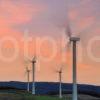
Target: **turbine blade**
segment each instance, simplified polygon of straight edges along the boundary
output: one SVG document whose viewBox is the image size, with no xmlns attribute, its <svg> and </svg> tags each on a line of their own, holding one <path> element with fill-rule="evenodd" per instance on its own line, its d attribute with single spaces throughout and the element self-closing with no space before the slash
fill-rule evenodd
<svg viewBox="0 0 100 100">
<path fill-rule="evenodd" d="M 66 32 L 65 32 L 68 37 L 71 38 L 72 34 L 70 25 L 71 24 L 67 23 Z"/>
<path fill-rule="evenodd" d="M 70 49 L 71 41 L 67 42 L 69 43 L 66 43 L 64 51 L 70 51 Z"/>
<path fill-rule="evenodd" d="M 36 56 L 34 56 L 32 60 L 32 61 L 36 61 Z"/>
<path fill-rule="evenodd" d="M 26 70 L 28 70 L 28 67 L 26 67 Z"/>
<path fill-rule="evenodd" d="M 54 72 L 59 73 L 58 69 L 57 71 Z"/>
<path fill-rule="evenodd" d="M 60 71 L 62 71 L 63 67 L 62 69 L 62 65 L 60 68 Z"/>
<path fill-rule="evenodd" d="M 71 28 L 68 20 L 67 22 L 66 33 L 65 31 L 67 38 L 68 36 L 69 41 L 68 39 L 68 42 L 66 46 L 68 51 L 70 48 L 71 43 L 70 39 L 72 36 Z"/>
<path fill-rule="evenodd" d="M 28 58 L 25 58 L 24 61 L 27 66 L 29 63 L 29 62 L 33 62 Z"/>
<path fill-rule="evenodd" d="M 61 72 L 62 72 L 64 68 L 64 64 L 61 64 L 60 71 Z"/>
</svg>

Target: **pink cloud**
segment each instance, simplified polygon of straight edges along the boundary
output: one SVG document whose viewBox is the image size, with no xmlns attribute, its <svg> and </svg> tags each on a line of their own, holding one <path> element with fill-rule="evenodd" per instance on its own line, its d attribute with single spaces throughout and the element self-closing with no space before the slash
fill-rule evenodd
<svg viewBox="0 0 100 100">
<path fill-rule="evenodd" d="M 5 36 L 9 35 L 14 36 L 12 35 L 19 37 L 20 32 L 17 31 L 19 30 L 14 29 L 14 26 L 19 25 L 21 25 L 31 21 L 32 19 L 38 17 L 40 13 L 41 14 L 44 10 L 44 7 L 43 6 L 39 4 L 40 5 L 36 4 L 38 5 L 32 4 L 26 4 L 23 2 L 21 2 L 17 1 L 16 3 L 10 0 L 1 0 L 0 3 L 0 36 Z"/>
<path fill-rule="evenodd" d="M 14 2 L 10 1 L 4 1 L 6 0 L 2 1 L 1 2 L 0 6 L 1 8 L 0 13 L 1 11 L 1 16 L 2 16 L 8 21 L 6 22 L 13 23 L 18 23 L 19 24 L 24 23 L 29 21 L 34 17 L 35 17 L 43 11 L 43 6 L 37 5 L 33 4 L 35 5 L 27 4 L 22 3 L 24 2 L 18 2 L 16 5 Z"/>
<path fill-rule="evenodd" d="M 77 29 L 78 28 L 81 30 L 87 29 L 89 27 L 94 24 L 95 20 L 96 19 L 92 16 L 88 17 L 85 17 L 76 22 Z"/>
<path fill-rule="evenodd" d="M 70 10 L 68 15 L 70 20 L 73 21 L 75 21 L 77 18 L 79 13 L 78 10 L 74 9 L 72 9 Z"/>
</svg>

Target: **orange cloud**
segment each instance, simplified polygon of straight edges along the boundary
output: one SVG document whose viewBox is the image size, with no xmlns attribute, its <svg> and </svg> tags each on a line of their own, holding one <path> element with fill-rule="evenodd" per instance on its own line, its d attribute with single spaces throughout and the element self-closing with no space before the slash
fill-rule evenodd
<svg viewBox="0 0 100 100">
<path fill-rule="evenodd" d="M 20 25 L 24 24 L 23 25 L 28 22 L 32 21 L 32 18 L 37 18 L 35 17 L 40 15 L 38 14 L 40 14 L 44 11 L 44 7 L 41 5 L 26 4 L 22 2 L 17 1 L 16 3 L 10 0 L 1 0 L 0 3 L 0 38 L 4 37 L 5 36 L 13 36 L 18 39 L 19 38 L 23 37 L 22 36 L 22 35 L 21 31 L 20 33 L 18 29 L 14 28 L 14 26 Z"/>
<path fill-rule="evenodd" d="M 12 1 L 8 1 L 2 0 L 0 4 L 1 10 L 0 9 L 1 15 L 2 16 L 8 21 L 6 22 L 13 23 L 17 24 L 16 23 L 18 24 L 25 23 L 31 20 L 33 16 L 34 17 L 35 17 L 42 12 L 44 7 L 39 5 L 24 4 L 23 2 L 17 2 L 16 4 Z"/>
</svg>

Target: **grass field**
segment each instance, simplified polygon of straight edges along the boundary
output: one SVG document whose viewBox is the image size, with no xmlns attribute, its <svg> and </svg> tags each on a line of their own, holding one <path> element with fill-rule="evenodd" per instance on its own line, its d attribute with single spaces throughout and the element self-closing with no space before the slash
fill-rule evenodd
<svg viewBox="0 0 100 100">
<path fill-rule="evenodd" d="M 66 99 L 65 96 L 63 99 L 59 99 L 56 95 L 55 98 L 53 95 L 52 97 L 48 96 L 34 96 L 30 94 L 24 93 L 19 94 L 21 93 L 18 94 L 14 93 L 0 93 L 0 100 L 72 100 L 71 97 L 71 95 L 67 95 Z M 78 100 L 100 100 L 100 98 L 98 98 L 90 96 L 84 95 L 80 95 Z"/>
<path fill-rule="evenodd" d="M 57 97 L 43 96 L 34 96 L 30 94 L 17 94 L 5 93 L 1 93 L 0 96 L 0 100 L 63 100 L 65 99 L 60 99 Z M 71 99 L 66 99 L 69 100 Z"/>
</svg>

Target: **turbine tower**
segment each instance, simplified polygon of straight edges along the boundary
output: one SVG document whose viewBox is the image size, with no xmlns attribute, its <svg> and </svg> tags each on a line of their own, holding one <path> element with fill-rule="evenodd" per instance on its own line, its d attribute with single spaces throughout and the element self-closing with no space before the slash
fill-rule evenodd
<svg viewBox="0 0 100 100">
<path fill-rule="evenodd" d="M 73 46 L 73 51 L 72 49 L 73 53 L 73 96 L 72 100 L 78 100 L 78 96 L 77 85 L 77 52 L 76 54 L 77 50 L 76 52 L 77 49 L 76 48 L 77 44 L 76 46 L 77 42 L 81 39 L 76 37 L 71 37 L 70 40 L 71 41 Z"/>
<path fill-rule="evenodd" d="M 31 60 L 32 66 L 32 72 L 33 70 L 32 79 L 33 77 L 32 84 L 32 94 L 35 95 L 35 69 L 36 57 L 33 57 L 32 62 Z"/>
<path fill-rule="evenodd" d="M 63 97 L 62 94 L 62 68 L 58 71 L 57 72 L 59 75 L 59 98 L 61 99 Z"/>
<path fill-rule="evenodd" d="M 69 38 L 68 48 L 69 46 L 72 42 L 72 54 L 73 52 L 72 56 L 72 60 L 73 64 L 72 63 L 73 69 L 73 76 L 72 74 L 73 78 L 72 76 L 73 80 L 73 94 L 72 92 L 73 96 L 72 94 L 72 100 L 78 100 L 78 96 L 77 83 L 77 45 L 76 45 L 79 40 L 80 42 L 80 38 L 79 38 L 76 36 L 72 36 L 72 34 L 69 23 L 68 22 L 67 26 L 66 34 Z"/>
<path fill-rule="evenodd" d="M 27 79 L 27 90 L 29 93 L 30 89 L 30 69 L 29 71 L 28 67 L 26 67 Z"/>
</svg>

